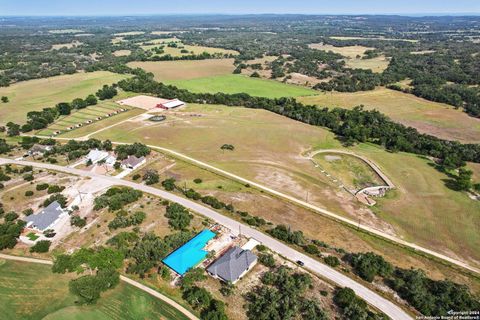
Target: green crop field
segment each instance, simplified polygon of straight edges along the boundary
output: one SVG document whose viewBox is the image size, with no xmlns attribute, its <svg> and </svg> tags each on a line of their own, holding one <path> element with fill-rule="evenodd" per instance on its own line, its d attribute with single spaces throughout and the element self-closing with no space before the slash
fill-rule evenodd
<svg viewBox="0 0 480 320">
<path fill-rule="evenodd" d="M 298 86 L 285 84 L 277 81 L 246 77 L 241 75 L 225 75 L 219 76 L 187 80 L 166 81 L 166 83 L 175 85 L 175 86 L 195 92 L 203 92 L 214 93 L 221 92 L 230 94 L 239 93 L 246 93 L 255 96 L 271 98 L 290 97 L 296 97 L 304 95 L 313 95 L 318 94 L 318 91 L 313 90 Z"/>
<path fill-rule="evenodd" d="M 54 274 L 50 271 L 50 266 L 28 263 L 0 260 L 0 317 L 4 319 L 41 320 L 81 320 L 94 319 L 103 320 L 130 319 L 134 320 L 139 319 L 187 319 L 183 314 L 161 301 L 129 285 L 121 283 L 114 289 L 103 294 L 101 298 L 96 305 L 88 306 L 75 306 L 75 296 L 69 293 L 68 282 L 73 276 Z"/>
<path fill-rule="evenodd" d="M 390 117 L 393 120 L 415 128 L 421 132 L 435 135 L 441 138 L 453 140 L 458 140 L 463 142 L 476 143 L 480 142 L 480 122 L 476 119 L 469 116 L 460 110 L 456 110 L 451 106 L 445 104 L 428 101 L 410 94 L 405 93 L 384 88 L 379 88 L 372 91 L 349 93 L 334 92 L 322 93 L 316 96 L 302 97 L 297 100 L 306 104 L 314 104 L 323 107 L 334 107 L 353 108 L 354 106 L 363 105 L 367 109 L 376 109 Z"/>
<path fill-rule="evenodd" d="M 480 235 L 477 231 L 480 227 L 480 202 L 471 200 L 466 194 L 447 189 L 444 181 L 447 177 L 435 169 L 430 161 L 412 154 L 387 152 L 380 147 L 364 144 L 351 148 L 345 149 L 330 132 L 320 127 L 310 126 L 263 110 L 190 104 L 185 110 L 203 115 L 199 117 L 179 116 L 155 125 L 134 127 L 125 123 L 95 135 L 95 138 L 126 142 L 141 142 L 166 147 L 183 153 L 249 179 L 254 180 L 302 199 L 309 193 L 309 201 L 338 213 L 355 218 L 359 210 L 367 210 L 348 195 L 338 193 L 338 188 L 330 183 L 302 154 L 307 150 L 328 149 L 350 150 L 373 160 L 398 188 L 389 193 L 387 198 L 379 200 L 378 207 L 373 208 L 372 217 L 389 223 L 398 235 L 427 247 L 448 253 L 452 252 L 462 258 L 480 261 Z M 236 151 L 221 151 L 220 146 L 226 143 L 233 144 Z M 298 228 L 308 227 L 299 223 Z"/>
<path fill-rule="evenodd" d="M 101 87 L 106 84 L 111 84 L 128 77 L 127 75 L 122 75 L 104 71 L 99 71 L 90 73 L 80 73 L 26 81 L 17 83 L 7 87 L 0 87 L 0 96 L 7 96 L 11 102 L 0 104 L 0 124 L 4 124 L 10 121 L 18 123 L 24 123 L 26 119 L 26 113 L 30 111 L 39 111 L 46 107 L 51 107 L 60 102 L 69 102 L 76 98 L 84 98 L 90 94 L 94 94 Z"/>
</svg>

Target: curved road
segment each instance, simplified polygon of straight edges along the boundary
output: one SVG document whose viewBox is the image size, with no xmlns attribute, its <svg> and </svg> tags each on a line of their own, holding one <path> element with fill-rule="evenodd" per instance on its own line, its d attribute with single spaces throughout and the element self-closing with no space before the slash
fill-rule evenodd
<svg viewBox="0 0 480 320">
<path fill-rule="evenodd" d="M 466 269 L 475 273 L 480 274 L 480 268 L 474 267 L 463 261 L 452 258 L 443 254 L 410 242 L 404 240 L 374 228 L 364 225 L 360 225 L 358 222 L 337 214 L 331 211 L 319 207 L 294 197 L 278 191 L 266 186 L 244 178 L 208 164 L 190 157 L 181 153 L 165 148 L 152 145 L 148 145 L 150 148 L 159 150 L 195 164 L 201 167 L 206 168 L 222 175 L 252 186 L 301 206 L 333 219 L 363 230 L 374 235 L 379 237 L 412 249 L 416 251 L 422 252 Z M 126 143 L 111 142 L 115 144 L 124 144 Z"/>
<path fill-rule="evenodd" d="M 44 163 L 40 163 L 27 161 L 22 161 L 0 158 L 0 165 L 8 163 L 20 165 L 30 165 L 36 167 L 57 171 L 104 181 L 110 183 L 110 185 L 120 185 L 130 187 L 180 204 L 225 226 L 234 232 L 239 229 L 242 234 L 255 239 L 262 243 L 274 251 L 293 261 L 300 260 L 304 262 L 304 267 L 326 278 L 342 287 L 348 287 L 354 290 L 356 294 L 368 303 L 381 311 L 394 320 L 410 320 L 412 319 L 403 309 L 366 287 L 332 268 L 327 266 L 312 258 L 295 250 L 283 243 L 259 231 L 221 214 L 207 207 L 187 199 L 165 191 L 133 182 L 115 178 L 77 169 Z"/>
<path fill-rule="evenodd" d="M 150 288 L 136 281 L 122 275 L 120 275 L 120 279 L 125 282 L 131 285 L 136 287 L 141 290 L 146 292 L 151 295 L 163 301 L 178 310 L 182 313 L 188 318 L 192 320 L 199 320 L 197 317 L 185 308 L 173 300 Z M 24 262 L 42 264 L 48 265 L 52 265 L 53 261 L 34 258 L 8 255 L 0 253 L 0 258 L 8 260 Z"/>
<path fill-rule="evenodd" d="M 480 269 L 462 261 L 402 239 L 369 226 L 359 224 L 359 222 L 353 220 L 299 199 L 295 197 L 273 189 L 269 187 L 247 179 L 219 168 L 176 151 L 166 148 L 153 145 L 146 145 L 149 147 L 169 154 L 199 166 L 215 172 L 221 175 L 255 187 L 276 196 L 316 212 L 332 219 L 349 225 L 357 229 L 361 229 L 376 236 L 426 254 L 463 268 L 475 273 L 480 274 Z M 87 140 L 86 136 L 79 138 L 69 138 L 53 137 L 53 139 L 62 140 Z M 112 141 L 113 144 L 124 145 L 130 143 Z M 371 165 L 376 166 L 376 164 L 370 161 L 366 161 Z M 393 183 L 385 176 L 386 180 L 393 185 Z M 49 138 L 45 136 L 38 137 Z M 103 131 L 103 129 L 97 131 Z M 380 173 L 382 171 L 378 169 Z M 359 155 L 351 154 L 357 156 Z"/>
</svg>

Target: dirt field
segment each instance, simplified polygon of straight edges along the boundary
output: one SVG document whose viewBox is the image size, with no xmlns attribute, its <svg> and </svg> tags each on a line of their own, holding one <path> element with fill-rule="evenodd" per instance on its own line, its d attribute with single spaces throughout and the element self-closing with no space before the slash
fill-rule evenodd
<svg viewBox="0 0 480 320">
<path fill-rule="evenodd" d="M 139 95 L 133 97 L 122 100 L 117 101 L 118 104 L 122 106 L 129 106 L 139 108 L 146 110 L 149 110 L 156 107 L 159 103 L 160 104 L 164 103 L 170 100 L 149 96 L 143 95 Z"/>
<path fill-rule="evenodd" d="M 364 105 L 366 109 L 376 109 L 390 117 L 393 120 L 408 126 L 412 126 L 421 132 L 431 134 L 445 139 L 456 140 L 463 142 L 476 143 L 480 142 L 480 120 L 469 116 L 460 110 L 456 110 L 451 106 L 444 104 L 429 101 L 412 95 L 397 91 L 381 88 L 371 91 L 348 93 L 333 92 L 324 93 L 314 96 L 298 98 L 298 100 L 306 104 L 315 104 L 320 106 L 350 108 L 359 105 Z"/>
<path fill-rule="evenodd" d="M 70 43 L 56 44 L 52 45 L 52 50 L 58 50 L 64 48 L 71 49 L 69 48 L 77 47 L 84 44 L 78 41 L 74 41 Z"/>
<path fill-rule="evenodd" d="M 228 50 L 221 48 L 209 47 L 194 45 L 189 45 L 182 43 L 181 39 L 173 38 L 169 38 L 165 39 L 157 39 L 148 41 L 147 43 L 154 43 L 150 44 L 141 45 L 142 50 L 148 50 L 153 49 L 157 47 L 163 46 L 164 53 L 160 54 L 153 54 L 159 56 L 170 55 L 176 57 L 194 54 L 201 54 L 205 52 L 212 54 L 218 53 L 223 54 L 230 54 L 235 55 L 240 54 L 234 50 Z M 170 47 L 166 45 L 172 42 L 176 42 L 177 47 Z M 180 52 L 183 50 L 187 50 L 187 52 Z"/>
<path fill-rule="evenodd" d="M 345 60 L 347 67 L 351 68 L 368 69 L 372 70 L 374 72 L 383 72 L 388 66 L 389 62 L 387 58 L 382 55 L 378 57 L 370 59 L 361 59 L 364 55 L 365 51 L 374 49 L 376 48 L 361 46 L 353 46 L 337 47 L 332 45 L 322 44 L 312 44 L 308 47 L 315 49 L 336 52 L 348 58 Z"/>
<path fill-rule="evenodd" d="M 372 159 L 393 182 L 399 188 L 390 192 L 387 198 L 379 200 L 378 208 L 370 209 L 361 205 L 349 194 L 338 189 L 313 166 L 311 162 L 301 156 L 305 151 L 315 149 L 344 149 L 331 133 L 321 128 L 307 125 L 261 110 L 190 104 L 185 110 L 204 115 L 200 117 L 184 117 L 177 115 L 178 120 L 145 126 L 120 125 L 107 132 L 100 133 L 95 137 L 115 141 L 140 141 L 173 149 L 242 176 L 270 186 L 310 202 L 340 214 L 345 214 L 364 223 L 378 227 L 425 246 L 467 259 L 473 263 L 480 260 L 480 253 L 477 249 L 480 245 L 480 236 L 476 231 L 480 226 L 480 217 L 474 213 L 480 211 L 480 203 L 472 201 L 467 195 L 448 189 L 444 183 L 445 176 L 432 167 L 429 161 L 410 154 L 389 153 L 375 146 L 361 145 L 351 149 L 356 153 Z M 235 145 L 235 151 L 221 151 L 220 146 L 226 143 Z"/>
<path fill-rule="evenodd" d="M 118 50 L 113 52 L 113 55 L 119 57 L 125 56 L 129 56 L 131 53 L 131 51 L 129 50 Z"/>
<path fill-rule="evenodd" d="M 383 37 L 356 37 L 338 36 L 332 36 L 331 39 L 340 40 L 372 40 L 391 41 L 403 41 L 410 42 L 414 43 L 419 41 L 418 40 L 404 39 L 387 38 Z"/>
<path fill-rule="evenodd" d="M 129 67 L 136 68 L 141 68 L 154 74 L 157 81 L 174 80 L 182 80 L 200 78 L 221 75 L 230 74 L 234 71 L 233 59 L 211 59 L 209 60 L 175 61 L 147 62 L 131 62 L 127 64 Z"/>
<path fill-rule="evenodd" d="M 88 73 L 79 73 L 26 81 L 14 84 L 8 87 L 4 87 L 0 88 L 0 96 L 7 96 L 11 102 L 1 105 L 0 110 L 0 124 L 4 124 L 10 121 L 18 123 L 22 123 L 26 121 L 26 113 L 30 111 L 39 111 L 46 107 L 54 107 L 56 103 L 63 102 L 69 102 L 76 98 L 84 98 L 90 94 L 93 94 L 104 85 L 114 83 L 128 77 L 127 75 L 121 75 L 103 71 Z"/>
</svg>

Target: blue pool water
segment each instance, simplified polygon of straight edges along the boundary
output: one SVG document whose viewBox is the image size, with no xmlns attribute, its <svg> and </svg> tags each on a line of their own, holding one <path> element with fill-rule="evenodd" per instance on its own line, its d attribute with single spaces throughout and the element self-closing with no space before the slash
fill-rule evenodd
<svg viewBox="0 0 480 320">
<path fill-rule="evenodd" d="M 163 260 L 163 263 L 172 269 L 177 273 L 181 275 L 185 274 L 189 269 L 195 266 L 203 260 L 206 256 L 208 252 L 203 249 L 209 240 L 215 237 L 215 233 L 207 229 L 205 229 L 190 240 L 182 246 L 173 252 Z"/>
</svg>

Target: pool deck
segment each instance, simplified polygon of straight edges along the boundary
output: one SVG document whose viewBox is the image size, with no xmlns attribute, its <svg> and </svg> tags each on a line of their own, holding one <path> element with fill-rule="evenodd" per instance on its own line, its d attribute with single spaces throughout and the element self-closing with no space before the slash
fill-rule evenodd
<svg viewBox="0 0 480 320">
<path fill-rule="evenodd" d="M 214 238 L 216 234 L 210 230 L 206 229 L 199 233 L 194 237 L 179 248 L 166 257 L 162 262 L 178 274 L 182 275 L 205 259 L 208 253 L 207 251 L 203 250 L 209 241 Z"/>
</svg>

